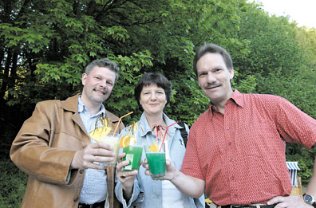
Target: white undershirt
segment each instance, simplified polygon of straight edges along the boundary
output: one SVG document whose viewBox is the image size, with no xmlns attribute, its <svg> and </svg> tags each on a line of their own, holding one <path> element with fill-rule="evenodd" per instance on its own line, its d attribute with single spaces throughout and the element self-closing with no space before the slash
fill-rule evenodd
<svg viewBox="0 0 316 208">
<path fill-rule="evenodd" d="M 178 208 L 183 208 L 184 206 L 184 201 L 182 197 L 183 194 L 179 191 L 173 183 L 168 180 L 162 180 L 162 207 L 165 208 L 175 207 Z M 165 143 L 165 147 L 166 159 L 167 159 L 171 160 L 170 156 L 169 151 L 168 141 L 166 139 Z"/>
<path fill-rule="evenodd" d="M 162 196 L 163 208 L 170 208 L 172 204 L 172 207 L 181 208 L 185 207 L 184 206 L 184 202 L 182 197 L 182 193 L 168 180 L 163 180 L 162 183 Z"/>
</svg>

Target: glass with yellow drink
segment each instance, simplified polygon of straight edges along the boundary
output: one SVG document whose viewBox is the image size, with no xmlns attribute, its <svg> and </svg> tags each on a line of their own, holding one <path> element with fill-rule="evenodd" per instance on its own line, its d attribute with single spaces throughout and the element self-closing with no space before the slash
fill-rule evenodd
<svg viewBox="0 0 316 208">
<path fill-rule="evenodd" d="M 98 164 L 103 167 L 110 166 L 115 166 L 117 162 L 118 153 L 119 149 L 119 138 L 117 135 L 113 135 L 112 130 L 111 132 L 112 128 L 109 124 L 110 122 L 105 118 L 100 118 L 98 121 L 97 119 L 96 128 L 89 133 L 90 139 L 91 137 L 91 142 L 96 143 L 106 143 L 110 145 L 115 155 L 115 156 L 114 160 L 109 162 L 104 162 Z"/>
</svg>

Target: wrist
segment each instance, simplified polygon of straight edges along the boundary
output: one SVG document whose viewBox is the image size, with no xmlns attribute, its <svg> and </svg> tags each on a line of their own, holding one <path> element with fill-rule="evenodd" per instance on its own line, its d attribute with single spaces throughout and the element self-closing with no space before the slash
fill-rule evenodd
<svg viewBox="0 0 316 208">
<path fill-rule="evenodd" d="M 133 186 L 131 187 L 127 187 L 123 186 L 122 189 L 124 198 L 126 199 L 130 199 L 132 195 L 133 190 Z"/>
<path fill-rule="evenodd" d="M 316 208 L 316 198 L 312 195 L 304 193 L 303 195 L 303 199 L 305 203 L 310 205 Z"/>
<path fill-rule="evenodd" d="M 173 177 L 168 180 L 172 182 L 180 175 L 180 174 L 179 170 L 178 172 L 177 170 L 173 175 Z"/>
</svg>

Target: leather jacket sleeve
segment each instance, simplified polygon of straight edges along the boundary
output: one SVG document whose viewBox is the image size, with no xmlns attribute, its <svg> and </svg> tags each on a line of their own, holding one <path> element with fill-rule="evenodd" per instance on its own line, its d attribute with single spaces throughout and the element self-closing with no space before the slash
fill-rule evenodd
<svg viewBox="0 0 316 208">
<path fill-rule="evenodd" d="M 68 184 L 70 180 L 70 165 L 76 150 L 82 148 L 82 140 L 78 136 L 79 128 L 75 128 L 73 121 L 69 121 L 74 113 L 72 112 L 65 112 L 60 106 L 60 101 L 45 101 L 37 104 L 32 116 L 26 120 L 15 138 L 11 147 L 10 156 L 13 162 L 23 171 L 29 175 L 47 183 Z"/>
</svg>

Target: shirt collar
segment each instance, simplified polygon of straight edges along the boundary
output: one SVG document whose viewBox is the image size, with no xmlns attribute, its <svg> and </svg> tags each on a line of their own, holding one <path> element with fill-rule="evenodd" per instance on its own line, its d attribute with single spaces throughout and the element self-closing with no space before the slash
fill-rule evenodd
<svg viewBox="0 0 316 208">
<path fill-rule="evenodd" d="M 243 94 L 241 93 L 237 90 L 235 90 L 232 95 L 231 100 L 233 100 L 235 104 L 241 107 L 245 106 L 244 105 L 244 103 Z"/>
<path fill-rule="evenodd" d="M 139 126 L 141 129 L 141 134 L 139 135 L 143 136 L 147 135 L 149 133 L 154 133 L 150 127 L 146 118 L 145 113 L 142 113 L 142 114 L 139 121 Z M 171 126 L 175 121 L 171 119 L 165 114 L 163 114 L 163 119 L 168 127 L 170 124 Z M 173 126 L 177 128 L 182 128 L 177 124 L 173 125 Z M 169 131 L 168 132 L 176 131 L 172 128 L 167 130 Z"/>
<path fill-rule="evenodd" d="M 234 92 L 232 94 L 231 98 L 229 100 L 233 101 L 231 102 L 233 103 L 240 107 L 243 107 L 244 105 L 244 103 L 243 94 L 238 91 L 239 90 L 234 90 Z M 215 106 L 211 104 L 209 107 L 209 112 L 212 116 L 215 111 Z"/>
<path fill-rule="evenodd" d="M 89 112 L 87 108 L 83 102 L 81 98 L 81 96 L 79 96 L 78 99 L 78 112 L 80 113 Z M 106 116 L 106 111 L 104 106 L 102 103 L 100 111 L 97 114 L 93 115 L 90 116 L 97 116 L 103 114 L 101 115 Z"/>
</svg>

